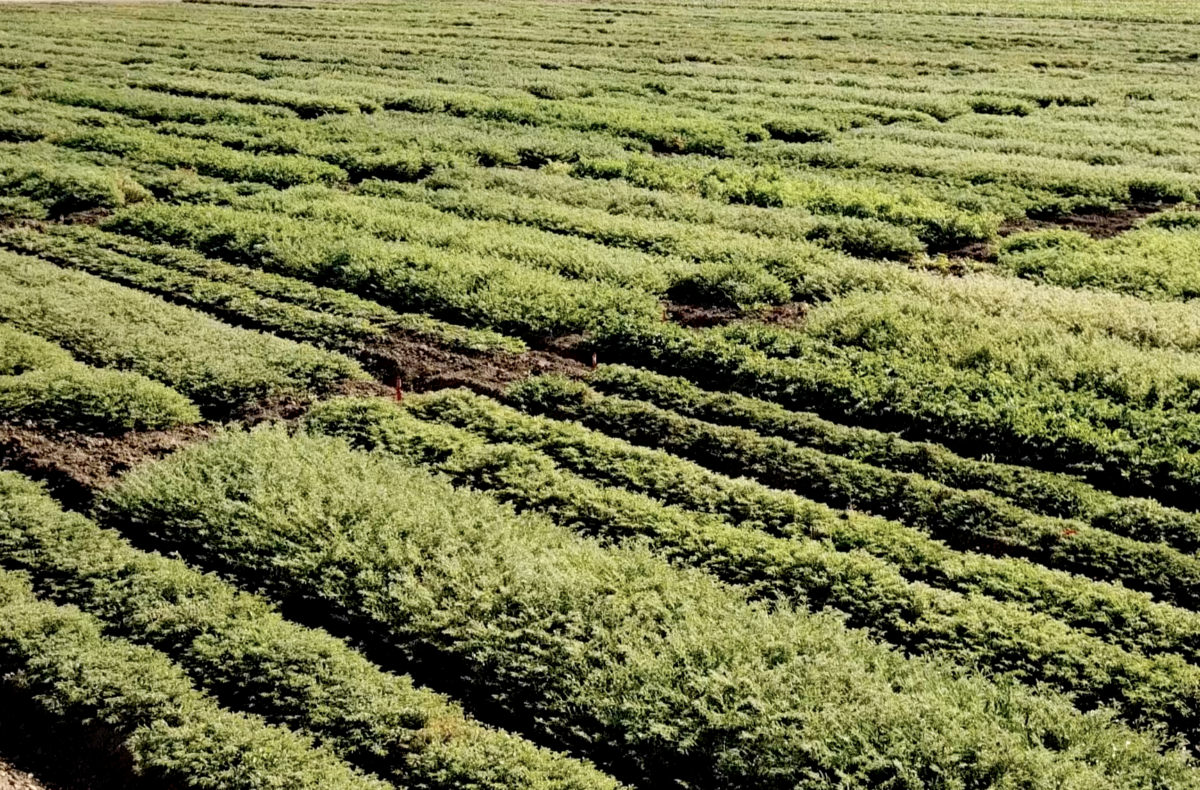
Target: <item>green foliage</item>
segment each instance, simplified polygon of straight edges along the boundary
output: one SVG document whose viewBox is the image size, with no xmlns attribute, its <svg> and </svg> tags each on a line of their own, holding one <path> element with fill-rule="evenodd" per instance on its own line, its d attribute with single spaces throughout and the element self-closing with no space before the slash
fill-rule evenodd
<svg viewBox="0 0 1200 790">
<path fill-rule="evenodd" d="M 987 492 L 956 489 L 912 473 L 892 471 L 741 428 L 715 425 L 640 402 L 565 387 L 556 399 L 551 386 L 538 388 L 535 408 L 557 418 L 577 421 L 582 425 L 640 445 L 654 447 L 731 475 L 751 477 L 773 487 L 792 490 L 833 507 L 871 513 L 916 527 L 949 545 L 1000 554 L 1023 556 L 1045 566 L 1067 570 L 1103 580 L 1119 580 L 1132 588 L 1154 593 L 1161 600 L 1194 609 L 1200 608 L 1200 561 L 1168 547 L 1125 538 L 1073 521 L 1043 517 L 1020 509 Z M 521 402 L 521 388 L 512 397 Z"/>
<path fill-rule="evenodd" d="M 38 211 L 31 206 L 41 206 L 48 215 L 55 217 L 99 209 L 113 209 L 147 200 L 151 197 L 148 190 L 121 169 L 99 167 L 81 162 L 41 143 L 22 143 L 13 145 L 0 144 L 0 188 L 9 204 L 4 212 L 11 216 L 38 218 Z"/>
<path fill-rule="evenodd" d="M 1197 394 L 1189 355 L 1141 353 L 1105 338 L 1076 337 L 1038 325 L 986 319 L 926 302 L 863 293 L 860 298 L 835 301 L 824 314 L 810 314 L 803 331 L 746 326 L 700 333 L 660 324 L 627 324 L 598 338 L 597 345 L 605 352 L 642 367 L 769 400 L 790 409 L 814 412 L 828 419 L 939 442 L 959 452 L 990 455 L 996 460 L 1085 475 L 1097 484 L 1129 494 L 1149 494 L 1168 504 L 1187 500 L 1200 486 L 1200 459 L 1189 448 L 1199 426 L 1189 406 Z"/>
<path fill-rule="evenodd" d="M 453 252 L 418 245 L 374 239 L 333 223 L 289 218 L 274 214 L 210 207 L 163 207 L 159 210 L 121 214 L 105 225 L 110 229 L 138 235 L 150 241 L 190 247 L 211 256 L 359 294 L 399 310 L 422 310 L 447 320 L 485 326 L 527 337 L 564 334 L 659 314 L 658 302 L 651 295 L 606 285 L 575 283 L 556 273 L 536 270 L 502 259 Z"/>
<path fill-rule="evenodd" d="M 984 595 L 1029 607 L 1136 652 L 1177 652 L 1194 661 L 1200 654 L 1200 614 L 1153 602 L 1147 595 L 1019 560 L 956 551 L 911 528 L 875 517 L 835 510 L 807 499 L 742 478 L 733 479 L 661 451 L 639 448 L 569 423 L 524 416 L 483 398 L 428 396 L 408 405 L 421 418 L 464 428 L 495 442 L 527 445 L 549 456 L 566 470 L 604 484 L 626 488 L 690 510 L 715 515 L 736 526 L 759 528 L 778 536 L 826 540 L 840 552 L 864 551 L 894 564 L 908 579 L 970 595 Z M 510 390 L 510 401 L 534 413 L 562 400 L 568 393 L 584 394 L 581 386 L 543 375 Z"/>
<path fill-rule="evenodd" d="M 8 324 L 0 324 L 0 376 L 17 376 L 29 371 L 71 365 L 74 360 L 67 352 L 53 343 L 19 331 Z"/>
<path fill-rule="evenodd" d="M 1074 251 L 1085 251 L 1093 246 L 1093 240 L 1083 232 L 1068 230 L 1047 230 L 1016 234 L 1003 239 L 999 242 L 999 249 L 1002 254 L 1016 254 L 1031 251 L 1056 249 Z"/>
<path fill-rule="evenodd" d="M 233 181 L 260 182 L 281 188 L 298 184 L 342 182 L 348 175 L 340 168 L 309 157 L 283 155 L 253 154 L 229 149 L 217 144 L 191 140 L 185 140 L 143 129 L 125 129 L 119 130 L 99 129 L 80 132 L 63 141 L 64 146 L 78 150 L 113 154 L 132 161 L 155 163 L 177 168 L 189 168 L 201 174 Z"/>
<path fill-rule="evenodd" d="M 313 746 L 312 741 L 281 728 L 266 726 L 258 719 L 226 712 L 191 687 L 183 673 L 159 652 L 102 636 L 95 620 L 73 609 L 37 601 L 12 574 L 0 570 L 0 668 L 19 693 L 29 696 L 44 711 L 74 724 L 94 723 L 114 733 L 133 756 L 134 770 L 148 781 L 182 787 L 263 790 L 278 787 L 360 790 L 382 790 L 387 785 L 351 771 L 327 751 Z"/>
<path fill-rule="evenodd" d="M 1200 228 L 1200 212 L 1193 210 L 1179 210 L 1175 211 L 1165 211 L 1151 215 L 1145 222 L 1145 226 L 1174 230 L 1190 230 Z"/>
<path fill-rule="evenodd" d="M 16 422 L 33 422 L 41 426 L 106 433 L 140 429 L 160 429 L 198 422 L 201 416 L 195 406 L 172 389 L 134 373 L 94 369 L 78 363 L 63 349 L 43 339 L 21 332 L 6 324 L 0 324 L 0 419 Z"/>
<path fill-rule="evenodd" d="M 322 391 L 346 379 L 366 377 L 350 359 L 283 340 L 224 325 L 193 311 L 83 274 L 66 271 L 38 259 L 0 252 L 0 318 L 20 330 L 55 342 L 85 364 L 131 371 L 172 387 L 209 413 L 221 413 L 277 395 Z"/>
<path fill-rule="evenodd" d="M 386 674 L 335 638 L 288 622 L 261 599 L 237 591 L 227 583 L 191 569 L 181 561 L 136 550 L 114 533 L 78 515 L 63 512 L 40 487 L 12 473 L 0 473 L 0 547 L 8 564 L 28 571 L 41 593 L 59 603 L 73 605 L 103 620 L 105 632 L 168 652 L 188 673 L 194 682 L 230 708 L 252 711 L 269 721 L 304 733 L 355 765 L 407 787 L 452 788 L 465 784 L 486 790 L 517 787 L 550 790 L 611 790 L 617 784 L 583 763 L 558 756 L 515 737 L 479 726 L 445 698 L 413 686 L 410 677 Z"/>
<path fill-rule="evenodd" d="M 134 430 L 157 430 L 198 422 L 201 414 L 192 403 L 172 389 L 134 373 L 122 371 L 99 370 L 80 365 L 31 371 L 18 376 L 0 376 L 0 419 L 19 422 L 27 421 L 48 427 L 106 433 Z"/>
<path fill-rule="evenodd" d="M 452 325 L 420 314 L 402 314 L 342 291 L 314 286 L 300 280 L 238 267 L 168 246 L 151 244 L 85 227 L 53 228 L 45 234 L 18 231 L 0 236 L 0 243 L 15 251 L 39 256 L 63 267 L 73 268 L 193 306 L 235 322 L 269 330 L 277 334 L 324 347 L 333 347 L 352 353 L 360 342 L 380 338 L 389 333 L 415 334 L 451 348 L 473 351 L 504 351 L 519 353 L 527 349 L 521 341 L 494 332 Z"/>
<path fill-rule="evenodd" d="M 1166 543 L 1190 553 L 1200 548 L 1200 514 L 1164 507 L 1151 500 L 1123 498 L 1097 489 L 1073 477 L 1042 472 L 1024 466 L 1001 464 L 960 456 L 936 444 L 910 441 L 893 434 L 837 424 L 810 413 L 789 411 L 775 404 L 733 393 L 704 391 L 685 379 L 619 365 L 601 365 L 589 383 L 601 391 L 651 403 L 681 415 L 705 421 L 748 428 L 765 435 L 778 436 L 801 445 L 895 471 L 915 473 L 957 489 L 990 491 L 1022 507 L 1045 515 L 1089 521 L 1096 527 L 1143 541 Z"/>
<path fill-rule="evenodd" d="M 1100 288 L 1134 295 L 1148 299 L 1172 299 L 1191 300 L 1200 296 L 1200 266 L 1197 262 L 1196 251 L 1200 236 L 1200 223 L 1188 224 L 1183 218 L 1188 214 L 1178 212 L 1157 223 L 1148 222 L 1142 227 L 1109 240 L 1086 243 L 1081 240 L 1066 244 L 1017 244 L 1001 251 L 998 265 L 1018 276 L 1065 287 Z"/>
<path fill-rule="evenodd" d="M 1149 740 L 1098 716 L 1080 716 L 1060 697 L 1037 697 L 890 653 L 830 618 L 748 604 L 744 596 L 694 573 L 676 571 L 640 551 L 606 549 L 568 535 L 545 521 L 517 516 L 481 495 L 459 492 L 421 472 L 377 455 L 355 454 L 339 441 L 294 437 L 274 429 L 224 437 L 135 473 L 105 497 L 107 512 L 178 546 L 190 546 L 280 594 L 302 594 L 355 621 L 385 629 L 398 648 L 438 650 L 442 672 L 451 666 L 463 692 L 488 701 L 552 741 L 583 750 L 603 765 L 648 784 L 684 780 L 696 787 L 792 787 L 836 774 L 844 787 L 917 786 L 926 782 L 1023 784 L 1059 780 L 1084 786 L 1148 786 L 1165 782 L 1194 783 L 1182 761 L 1158 754 Z"/>
<path fill-rule="evenodd" d="M 746 586 L 759 597 L 777 596 L 813 610 L 833 609 L 849 616 L 848 623 L 910 652 L 931 652 L 960 664 L 984 667 L 998 675 L 1009 673 L 1027 683 L 1045 683 L 1072 693 L 1076 706 L 1116 705 L 1127 719 L 1160 722 L 1181 735 L 1194 729 L 1195 704 L 1187 699 L 1197 687 L 1197 669 L 1173 655 L 1148 660 L 1107 644 L 1048 617 L 980 596 L 968 597 L 907 583 L 894 565 L 855 553 L 839 552 L 816 540 L 772 537 L 744 524 L 733 526 L 715 518 L 662 505 L 645 496 L 590 483 L 558 469 L 547 456 L 519 444 L 489 444 L 458 429 L 422 423 L 387 401 L 339 400 L 318 405 L 305 419 L 311 431 L 348 438 L 359 449 L 381 450 L 449 474 L 456 485 L 478 488 L 521 509 L 547 513 L 558 525 L 616 542 L 648 539 L 656 552 L 682 567 L 698 567 L 727 582 Z M 472 410 L 471 396 L 452 394 L 435 396 L 458 405 L 464 413 Z M 420 415 L 424 398 L 415 407 Z"/>
</svg>

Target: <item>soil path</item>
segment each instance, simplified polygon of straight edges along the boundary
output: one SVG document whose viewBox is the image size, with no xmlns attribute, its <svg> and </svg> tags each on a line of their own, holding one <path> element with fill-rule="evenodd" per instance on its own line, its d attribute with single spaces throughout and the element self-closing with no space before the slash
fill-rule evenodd
<svg viewBox="0 0 1200 790">
<path fill-rule="evenodd" d="M 0 790 L 46 790 L 46 786 L 37 781 L 34 777 L 13 767 L 2 759 L 0 759 Z"/>
</svg>

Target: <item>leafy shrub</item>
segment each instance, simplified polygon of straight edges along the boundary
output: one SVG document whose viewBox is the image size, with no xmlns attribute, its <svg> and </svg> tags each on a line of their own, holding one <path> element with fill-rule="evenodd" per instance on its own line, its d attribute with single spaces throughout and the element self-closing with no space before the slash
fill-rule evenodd
<svg viewBox="0 0 1200 790">
<path fill-rule="evenodd" d="M 0 323 L 0 376 L 15 376 L 35 370 L 68 366 L 74 364 L 74 360 L 69 353 L 53 343 L 20 331 L 9 325 Z"/>
<path fill-rule="evenodd" d="M 638 402 L 578 391 L 569 386 L 557 402 L 538 401 L 550 416 L 571 420 L 640 445 L 656 447 L 711 468 L 755 479 L 775 488 L 792 490 L 831 506 L 868 512 L 915 526 L 950 545 L 995 551 L 1003 555 L 1014 552 L 1043 564 L 1105 580 L 1120 580 L 1132 588 L 1153 592 L 1159 599 L 1189 608 L 1200 608 L 1200 561 L 1165 546 L 1142 543 L 1088 527 L 1080 522 L 1045 518 L 1019 509 L 986 492 L 958 490 L 911 473 L 894 472 L 739 428 L 718 426 Z"/>
<path fill-rule="evenodd" d="M 1001 240 L 999 246 L 1000 251 L 1004 253 L 1019 253 L 1036 250 L 1058 249 L 1069 250 L 1086 250 L 1093 245 L 1093 239 L 1086 234 L 1078 231 L 1056 229 L 1015 234 Z"/>
<path fill-rule="evenodd" d="M 683 780 L 698 788 L 784 788 L 836 770 L 845 788 L 934 781 L 1036 783 L 1051 775 L 1085 783 L 1135 780 L 1144 787 L 1189 776 L 1183 760 L 1158 754 L 1151 740 L 1095 716 L 1081 717 L 1065 700 L 1049 695 L 1040 698 L 891 653 L 829 618 L 749 604 L 745 597 L 698 574 L 673 570 L 640 551 L 603 549 L 537 519 L 519 518 L 481 495 L 456 491 L 421 472 L 377 455 L 355 454 L 341 443 L 261 430 L 179 453 L 129 477 L 104 500 L 108 512 L 172 544 L 199 551 L 280 594 L 299 594 L 389 637 L 399 648 L 437 651 L 440 671 L 455 673 L 463 693 L 488 702 L 554 742 L 583 750 L 603 765 L 648 785 Z M 818 741 L 819 750 L 795 747 Z"/>
<path fill-rule="evenodd" d="M 1167 543 L 1185 552 L 1200 550 L 1200 514 L 1164 507 L 1150 500 L 1119 497 L 1093 487 L 1072 476 L 1050 474 L 1023 466 L 994 463 L 954 454 L 940 445 L 910 441 L 889 433 L 842 425 L 808 413 L 789 411 L 773 403 L 732 393 L 704 391 L 685 379 L 619 365 L 602 365 L 590 380 L 591 386 L 608 393 L 648 402 L 681 415 L 711 422 L 750 428 L 763 434 L 778 436 L 806 446 L 897 471 L 915 473 L 962 490 L 988 490 L 1020 506 L 1045 515 L 1086 520 L 1098 528 L 1143 541 Z"/>
<path fill-rule="evenodd" d="M 1180 210 L 1176 211 L 1166 211 L 1154 214 L 1147 219 L 1144 225 L 1169 230 L 1193 230 L 1200 229 L 1200 211 L 1188 210 Z"/>
<path fill-rule="evenodd" d="M 48 427 L 108 433 L 132 430 L 157 430 L 198 422 L 201 416 L 194 405 L 174 390 L 136 374 L 122 371 L 97 370 L 81 365 L 31 371 L 18 376 L 0 376 L 0 419 L 12 421 L 30 421 Z"/>
<path fill-rule="evenodd" d="M 357 766 L 403 785 L 449 790 L 466 784 L 486 790 L 615 790 L 616 783 L 586 764 L 540 749 L 522 739 L 478 725 L 450 700 L 415 686 L 409 677 L 386 674 L 333 636 L 288 622 L 261 599 L 242 593 L 218 578 L 190 569 L 183 561 L 136 550 L 114 532 L 100 529 L 94 522 L 61 510 L 39 486 L 12 473 L 0 473 L 0 544 L 10 566 L 22 568 L 57 603 L 74 605 L 104 620 L 105 632 L 168 652 L 200 686 L 231 708 L 254 711 L 269 721 L 301 732 Z"/>
<path fill-rule="evenodd" d="M 20 578 L 0 569 L 0 669 L 16 689 L 49 715 L 80 725 L 95 723 L 112 732 L 133 757 L 135 771 L 150 782 L 185 787 L 224 787 L 233 790 L 250 790 L 282 786 L 303 790 L 384 790 L 385 784 L 352 771 L 322 748 L 314 748 L 312 741 L 282 728 L 266 726 L 257 718 L 228 713 L 191 687 L 183 673 L 159 652 L 102 636 L 98 622 L 74 609 L 37 601 Z"/>
<path fill-rule="evenodd" d="M 246 330 L 230 327 L 186 308 L 83 274 L 64 270 L 37 259 L 0 252 L 0 318 L 21 330 L 58 343 L 84 364 L 133 371 L 177 389 L 209 414 L 219 414 L 274 396 L 324 390 L 345 379 L 367 377 L 349 358 Z"/>
<path fill-rule="evenodd" d="M 729 583 L 749 586 L 761 597 L 778 596 L 816 611 L 828 608 L 848 614 L 850 626 L 868 628 L 874 636 L 911 652 L 933 652 L 962 664 L 985 666 L 989 672 L 1014 676 L 1027 683 L 1047 683 L 1074 694 L 1076 704 L 1088 710 L 1102 704 L 1119 706 L 1128 720 L 1155 720 L 1182 734 L 1192 729 L 1191 677 L 1200 671 L 1175 656 L 1164 656 L 1150 661 L 1075 630 L 1043 614 L 1027 614 L 1020 605 L 1001 604 L 984 596 L 963 596 L 905 582 L 896 565 L 855 552 L 843 552 L 805 535 L 805 527 L 797 523 L 789 537 L 768 536 L 749 523 L 729 524 L 718 518 L 663 505 L 643 495 L 591 483 L 556 468 L 550 458 L 519 442 L 522 426 L 532 435 L 575 436 L 575 466 L 594 465 L 592 474 L 606 465 L 597 455 L 627 451 L 627 466 L 632 469 L 640 456 L 650 478 L 656 470 L 652 459 L 666 455 L 639 454 L 620 443 L 571 426 L 522 416 L 466 392 L 443 392 L 406 401 L 407 410 L 386 401 L 341 400 L 322 403 L 305 417 L 310 430 L 351 440 L 356 448 L 387 452 L 450 475 L 456 485 L 480 489 L 520 509 L 545 513 L 562 526 L 617 543 L 647 539 L 658 553 L 683 566 L 699 567 Z M 511 430 L 516 444 L 495 444 L 446 425 L 421 422 L 406 412 L 414 409 L 417 415 L 452 421 L 483 434 Z M 662 480 L 687 467 L 685 463 L 656 465 Z M 1128 695 L 1115 677 L 1126 677 L 1140 690 Z"/>
</svg>

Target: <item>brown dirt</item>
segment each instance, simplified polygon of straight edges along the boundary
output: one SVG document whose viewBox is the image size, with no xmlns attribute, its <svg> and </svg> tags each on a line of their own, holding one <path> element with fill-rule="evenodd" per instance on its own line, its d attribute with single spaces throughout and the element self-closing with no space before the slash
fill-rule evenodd
<svg viewBox="0 0 1200 790">
<path fill-rule="evenodd" d="M 664 305 L 664 319 L 691 328 L 704 328 L 725 325 L 745 317 L 744 312 L 735 309 L 667 302 Z"/>
<path fill-rule="evenodd" d="M 1053 229 L 1064 229 L 1082 232 L 1096 239 L 1104 239 L 1111 238 L 1134 228 L 1147 217 L 1172 207 L 1158 202 L 1151 204 L 1138 204 L 1111 212 L 1095 212 L 1075 213 L 1056 217 L 1046 216 L 1040 217 L 1036 216 L 1026 219 L 1008 223 L 1001 230 L 1001 235 L 1005 236 L 1020 232 Z"/>
<path fill-rule="evenodd" d="M 1095 239 L 1109 239 L 1135 228 L 1146 218 L 1162 211 L 1173 208 L 1173 205 L 1160 203 L 1137 204 L 1118 210 L 1106 212 L 1083 212 L 1064 215 L 1044 215 L 1009 221 L 1002 225 L 999 232 L 1001 238 L 1020 233 L 1052 229 L 1072 230 L 1084 233 Z M 995 261 L 997 251 L 994 244 L 980 242 L 952 250 L 941 251 L 952 259 L 969 259 L 984 262 Z"/>
<path fill-rule="evenodd" d="M 571 356 L 591 358 L 581 337 L 563 338 L 545 343 L 545 349 L 518 354 L 498 352 L 469 353 L 449 350 L 427 341 L 398 335 L 356 350 L 360 362 L 381 381 L 347 381 L 321 396 L 394 397 L 397 374 L 404 392 L 415 393 L 462 386 L 481 394 L 496 396 L 510 383 L 533 374 L 556 373 L 577 377 L 586 376 L 591 366 Z M 218 426 L 215 422 L 163 431 L 130 432 L 110 437 L 77 432 L 41 429 L 31 426 L 0 422 L 0 469 L 13 469 L 45 483 L 52 494 L 69 508 L 87 511 L 96 493 L 112 485 L 121 474 L 138 464 L 159 459 L 183 447 L 210 438 Z M 251 426 L 269 422 L 292 421 L 302 416 L 312 404 L 312 398 L 282 396 L 230 414 L 225 423 Z"/>
<path fill-rule="evenodd" d="M 727 325 L 737 321 L 756 320 L 763 323 L 791 326 L 802 324 L 807 312 L 807 304 L 794 302 L 758 311 L 746 311 L 729 308 L 717 308 L 708 306 L 671 303 L 664 303 L 664 321 L 669 321 L 691 328 L 704 328 Z"/>
<path fill-rule="evenodd" d="M 482 394 L 497 395 L 510 383 L 536 373 L 557 373 L 573 376 L 585 375 L 588 369 L 582 360 L 571 357 L 591 356 L 585 349 L 582 338 L 569 338 L 546 342 L 543 348 L 519 354 L 499 352 L 467 352 L 451 350 L 419 338 L 394 335 L 386 340 L 362 347 L 356 352 L 360 363 L 382 382 L 394 385 L 398 375 L 404 392 L 422 392 L 453 387 L 465 387 Z"/>
<path fill-rule="evenodd" d="M 163 457 L 176 450 L 211 436 L 212 428 L 205 426 L 193 426 L 164 431 L 132 432 L 118 436 L 106 437 L 67 431 L 45 431 L 0 422 L 0 468 L 16 470 L 45 483 L 51 492 L 68 507 L 85 511 L 96 492 L 112 484 L 118 476 L 139 463 Z"/>
<path fill-rule="evenodd" d="M 765 323 L 786 326 L 798 326 L 802 324 L 807 314 L 808 307 L 807 303 L 794 302 L 773 307 L 766 311 L 760 316 L 760 320 Z"/>
<path fill-rule="evenodd" d="M 39 782 L 31 775 L 17 769 L 0 758 L 0 790 L 46 790 L 46 786 Z"/>
</svg>

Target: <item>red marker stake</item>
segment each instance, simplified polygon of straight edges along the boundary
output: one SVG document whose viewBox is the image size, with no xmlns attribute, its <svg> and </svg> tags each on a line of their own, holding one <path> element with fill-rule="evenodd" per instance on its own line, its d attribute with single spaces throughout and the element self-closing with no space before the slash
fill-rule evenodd
<svg viewBox="0 0 1200 790">
<path fill-rule="evenodd" d="M 402 381 L 400 376 L 397 376 L 395 382 L 395 402 L 403 402 L 404 392 L 402 386 Z"/>
<path fill-rule="evenodd" d="M 596 370 L 598 366 L 597 352 L 593 352 L 591 359 L 591 369 Z"/>
</svg>

